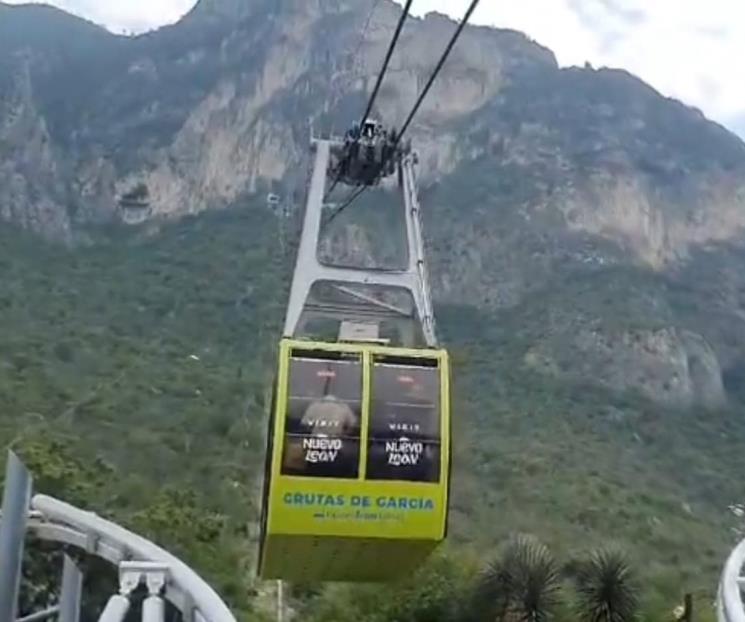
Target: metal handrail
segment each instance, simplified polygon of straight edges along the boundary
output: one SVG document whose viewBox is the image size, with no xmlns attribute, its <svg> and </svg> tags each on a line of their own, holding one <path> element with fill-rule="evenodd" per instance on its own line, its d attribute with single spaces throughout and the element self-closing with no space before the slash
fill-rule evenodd
<svg viewBox="0 0 745 622">
<path fill-rule="evenodd" d="M 95 551 L 91 551 L 111 561 L 115 561 L 117 551 L 126 552 L 126 557 L 141 561 L 160 562 L 168 566 L 169 574 L 169 583 L 166 593 L 173 591 L 187 597 L 193 605 L 197 620 L 207 622 L 236 622 L 235 617 L 214 590 L 188 566 L 171 554 L 149 541 L 91 512 L 85 511 L 53 498 L 43 495 L 35 495 L 32 499 L 31 508 L 41 513 L 42 521 L 32 521 L 29 527 L 52 532 L 59 536 L 66 525 L 70 544 L 75 540 L 73 533 L 85 534 L 88 542 L 94 542 Z M 50 529 L 53 524 L 57 529 Z"/>
<path fill-rule="evenodd" d="M 745 539 L 733 550 L 726 562 L 721 577 L 717 597 L 717 616 L 719 622 L 745 622 L 745 608 L 741 591 L 743 580 L 741 575 L 742 569 L 745 564 Z"/>
</svg>

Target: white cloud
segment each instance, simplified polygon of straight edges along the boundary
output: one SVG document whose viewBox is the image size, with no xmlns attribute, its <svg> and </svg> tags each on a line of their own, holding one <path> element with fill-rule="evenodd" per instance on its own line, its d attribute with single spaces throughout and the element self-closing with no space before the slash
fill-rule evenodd
<svg viewBox="0 0 745 622">
<path fill-rule="evenodd" d="M 587 60 L 594 65 L 624 68 L 640 77 L 662 93 L 699 108 L 708 116 L 745 136 L 745 82 L 742 78 L 741 62 L 745 55 L 745 2 L 738 0 L 523 0 L 518 2 L 482 0 L 472 22 L 523 31 L 536 41 L 553 49 L 561 66 L 582 65 Z M 461 18 L 467 6 L 467 0 L 414 0 L 414 12 L 418 15 L 434 10 Z"/>
<path fill-rule="evenodd" d="M 624 68 L 637 75 L 664 94 L 698 107 L 710 117 L 745 135 L 745 84 L 740 66 L 745 55 L 745 2 L 741 0 L 521 0 L 515 3 L 496 0 L 482 0 L 472 22 L 523 31 L 541 44 L 553 49 L 561 66 L 580 65 L 589 60 L 593 65 Z M 195 0 L 52 0 L 53 4 L 104 25 L 117 33 L 125 29 L 138 32 L 176 21 L 192 7 Z M 460 18 L 465 11 L 469 0 L 414 0 L 413 9 L 418 16 L 434 10 Z M 4 0 L 13 3 L 20 3 L 28 0 Z"/>
<path fill-rule="evenodd" d="M 107 27 L 114 32 L 141 32 L 177 21 L 195 5 L 195 0 L 50 0 L 48 3 Z M 21 4 L 30 0 L 2 0 L 11 4 Z"/>
</svg>

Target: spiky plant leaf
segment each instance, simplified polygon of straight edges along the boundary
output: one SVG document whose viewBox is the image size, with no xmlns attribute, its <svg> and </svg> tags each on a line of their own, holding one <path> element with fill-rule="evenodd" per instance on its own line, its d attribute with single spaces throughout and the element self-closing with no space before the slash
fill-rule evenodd
<svg viewBox="0 0 745 622">
<path fill-rule="evenodd" d="M 580 564 L 577 572 L 576 581 L 579 598 L 579 617 L 584 622 L 629 622 L 636 619 L 639 601 L 638 596 L 638 587 L 634 579 L 630 565 L 622 552 L 615 550 L 602 549 L 593 553 L 588 560 Z"/>
<path fill-rule="evenodd" d="M 520 535 L 510 541 L 497 561 L 487 566 L 480 579 L 476 592 L 475 608 L 478 612 L 477 620 L 496 620 L 500 622 L 546 622 L 551 619 L 558 600 L 558 592 L 560 583 L 558 569 L 553 557 L 547 547 L 531 536 Z"/>
</svg>

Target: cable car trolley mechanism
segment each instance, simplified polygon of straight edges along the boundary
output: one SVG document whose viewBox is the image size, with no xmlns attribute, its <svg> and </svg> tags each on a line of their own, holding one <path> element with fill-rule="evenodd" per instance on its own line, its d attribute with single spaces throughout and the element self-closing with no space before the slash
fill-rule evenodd
<svg viewBox="0 0 745 622">
<path fill-rule="evenodd" d="M 361 126 L 357 123 L 347 132 L 342 145 L 332 145 L 332 158 L 337 181 L 341 181 L 350 186 L 368 186 L 377 185 L 383 177 L 393 175 L 396 171 L 397 162 L 404 152 L 403 148 L 399 146 L 395 130 L 387 130 L 376 120 L 368 119 Z M 406 149 L 410 151 L 410 146 Z"/>
<path fill-rule="evenodd" d="M 300 581 L 388 581 L 414 572 L 446 536 L 450 474 L 450 376 L 448 352 L 438 346 L 426 267 L 415 172 L 416 156 L 402 138 L 479 1 L 473 0 L 400 131 L 387 131 L 369 116 L 413 0 L 407 1 L 363 117 L 342 139 L 310 139 L 315 153 L 302 230 L 279 353 L 279 361 L 272 402 L 263 493 L 258 571 L 261 578 Z M 357 188 L 326 224 L 369 188 L 396 173 L 403 200 L 407 260 L 399 269 L 348 266 L 320 259 L 319 252 L 327 181 L 333 178 L 329 195 L 339 181 Z"/>
</svg>

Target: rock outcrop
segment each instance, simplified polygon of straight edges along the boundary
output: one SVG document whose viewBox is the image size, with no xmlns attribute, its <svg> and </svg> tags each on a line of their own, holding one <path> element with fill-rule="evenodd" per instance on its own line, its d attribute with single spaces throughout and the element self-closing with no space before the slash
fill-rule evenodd
<svg viewBox="0 0 745 622">
<path fill-rule="evenodd" d="M 593 330 L 581 330 L 572 336 L 571 356 L 564 356 L 560 349 L 552 351 L 552 341 L 540 343 L 526 353 L 525 362 L 529 367 L 560 377 L 574 380 L 591 378 L 616 391 L 636 390 L 656 402 L 673 407 L 701 407 L 714 409 L 726 405 L 726 396 L 722 380 L 722 372 L 714 349 L 698 334 L 671 328 L 656 330 L 637 330 L 611 334 Z"/>
</svg>

